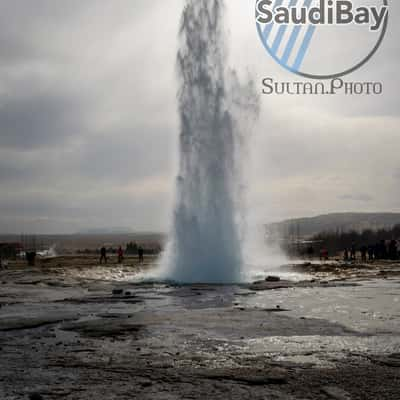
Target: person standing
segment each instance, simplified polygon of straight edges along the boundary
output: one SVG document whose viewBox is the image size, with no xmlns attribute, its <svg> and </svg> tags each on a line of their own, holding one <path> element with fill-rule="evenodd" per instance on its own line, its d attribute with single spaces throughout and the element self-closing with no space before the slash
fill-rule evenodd
<svg viewBox="0 0 400 400">
<path fill-rule="evenodd" d="M 121 246 L 119 246 L 118 253 L 118 262 L 120 265 L 123 261 L 123 251 Z"/>
<path fill-rule="evenodd" d="M 107 264 L 107 259 L 106 248 L 103 246 L 100 251 L 101 254 L 100 259 L 100 263 L 101 265 L 104 259 L 105 264 Z"/>
<path fill-rule="evenodd" d="M 351 247 L 350 256 L 351 261 L 355 261 L 356 259 L 356 247 L 354 243 L 353 243 Z"/>
<path fill-rule="evenodd" d="M 142 247 L 140 246 L 138 249 L 139 262 L 142 263 L 144 262 L 144 251 Z"/>
<path fill-rule="evenodd" d="M 392 260 L 396 260 L 397 258 L 397 244 L 396 240 L 392 239 L 389 244 L 389 252 L 388 250 L 389 255 L 389 259 Z"/>
<path fill-rule="evenodd" d="M 369 245 L 368 248 L 368 257 L 369 261 L 373 261 L 374 259 L 374 247 L 373 245 Z"/>
<path fill-rule="evenodd" d="M 344 251 L 344 260 L 345 262 L 349 261 L 349 253 L 347 248 L 345 248 Z"/>
<path fill-rule="evenodd" d="M 361 256 L 362 262 L 366 262 L 367 260 L 367 253 L 368 249 L 366 245 L 363 245 L 360 250 L 361 254 Z"/>
</svg>

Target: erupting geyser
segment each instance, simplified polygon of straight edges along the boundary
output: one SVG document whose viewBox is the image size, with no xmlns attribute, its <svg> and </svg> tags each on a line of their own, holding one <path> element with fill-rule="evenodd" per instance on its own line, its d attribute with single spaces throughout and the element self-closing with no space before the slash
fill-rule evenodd
<svg viewBox="0 0 400 400">
<path fill-rule="evenodd" d="M 250 81 L 244 86 L 240 86 L 235 74 L 225 68 L 225 52 L 223 40 L 223 17 L 224 5 L 222 0 L 187 0 L 183 13 L 180 32 L 180 48 L 177 59 L 180 88 L 178 97 L 181 129 L 180 140 L 180 160 L 172 238 L 164 260 L 166 278 L 181 282 L 228 283 L 239 282 L 241 278 L 242 255 L 239 228 L 239 209 L 240 167 L 241 147 L 248 132 L 242 132 L 243 122 L 253 119 L 258 110 L 258 98 Z"/>
</svg>

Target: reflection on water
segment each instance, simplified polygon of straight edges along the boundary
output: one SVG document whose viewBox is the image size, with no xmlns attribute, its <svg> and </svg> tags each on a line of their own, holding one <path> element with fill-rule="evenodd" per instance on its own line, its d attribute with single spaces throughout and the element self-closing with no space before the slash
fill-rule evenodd
<svg viewBox="0 0 400 400">
<path fill-rule="evenodd" d="M 397 280 L 374 280 L 359 282 L 360 286 L 337 287 L 293 288 L 268 291 L 252 292 L 244 285 L 176 285 L 172 283 L 160 282 L 147 285 L 149 273 L 145 271 L 139 271 L 129 268 L 122 266 L 102 266 L 81 270 L 71 270 L 67 272 L 77 278 L 126 283 L 126 289 L 145 301 L 134 308 L 138 309 L 164 313 L 180 313 L 188 310 L 227 309 L 259 310 L 286 309 L 278 314 L 293 318 L 318 319 L 325 320 L 342 325 L 359 333 L 363 336 L 278 336 L 269 336 L 249 340 L 243 344 L 250 352 L 265 352 L 287 360 L 298 357 L 306 359 L 309 351 L 323 354 L 327 351 L 338 356 L 345 351 L 358 353 L 367 351 L 384 353 L 400 352 L 400 286 Z M 309 278 L 284 268 L 276 269 L 276 275 L 286 278 L 301 280 Z M 259 279 L 265 278 L 265 274 L 260 273 Z"/>
</svg>

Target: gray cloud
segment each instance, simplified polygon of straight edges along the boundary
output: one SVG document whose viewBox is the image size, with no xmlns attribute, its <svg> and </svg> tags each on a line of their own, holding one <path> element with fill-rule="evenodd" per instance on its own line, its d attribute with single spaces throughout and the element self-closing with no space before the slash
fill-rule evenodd
<svg viewBox="0 0 400 400">
<path fill-rule="evenodd" d="M 183 0 L 170 0 L 159 2 L 120 0 L 74 0 L 59 2 L 52 0 L 16 0 L 0 3 L 0 180 L 2 195 L 0 199 L 0 232 L 72 232 L 98 226 L 130 226 L 135 229 L 167 229 L 172 204 L 177 156 L 178 128 L 176 106 L 175 54 L 177 46 L 177 31 Z M 247 164 L 250 210 L 258 221 L 333 211 L 399 211 L 398 150 L 400 143 L 398 102 L 399 26 L 392 21 L 387 37 L 378 54 L 367 66 L 348 78 L 356 80 L 384 80 L 383 96 L 322 98 L 304 97 L 262 97 L 261 115 L 253 136 L 249 138 L 251 158 Z M 227 2 L 230 53 L 231 64 L 243 75 L 249 68 L 257 83 L 267 76 L 285 80 L 295 79 L 267 56 L 255 33 L 253 8 L 246 2 Z M 391 6 L 393 16 L 400 13 L 400 5 L 394 2 Z"/>
<path fill-rule="evenodd" d="M 12 147 L 26 150 L 32 148 L 59 145 L 70 137 L 79 133 L 84 130 L 84 126 L 82 118 L 79 98 L 68 97 L 66 93 L 60 94 L 39 92 L 31 94 L 27 97 L 21 96 L 17 96 L 13 98 L 3 97 L 0 107 L 0 127 L 1 131 L 0 140 L 0 147 Z"/>
</svg>

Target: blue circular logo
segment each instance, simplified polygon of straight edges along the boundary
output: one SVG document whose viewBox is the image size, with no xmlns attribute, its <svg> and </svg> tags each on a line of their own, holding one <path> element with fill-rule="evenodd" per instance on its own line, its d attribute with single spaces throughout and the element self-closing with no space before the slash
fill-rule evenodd
<svg viewBox="0 0 400 400">
<path fill-rule="evenodd" d="M 389 15 L 388 0 L 257 0 L 255 17 L 259 36 L 265 48 L 271 57 L 283 67 L 293 73 L 307 78 L 318 79 L 331 79 L 338 78 L 351 73 L 358 69 L 370 60 L 380 46 L 387 30 Z"/>
</svg>

